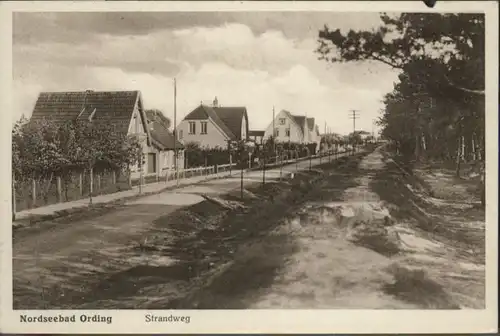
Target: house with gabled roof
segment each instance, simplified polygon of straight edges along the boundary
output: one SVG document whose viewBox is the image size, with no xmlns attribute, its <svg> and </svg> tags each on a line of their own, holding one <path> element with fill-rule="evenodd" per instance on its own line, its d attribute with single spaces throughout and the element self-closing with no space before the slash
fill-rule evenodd
<svg viewBox="0 0 500 336">
<path fill-rule="evenodd" d="M 273 136 L 277 142 L 309 143 L 310 133 L 308 117 L 300 115 L 295 115 L 286 110 L 281 110 L 275 117 L 274 121 L 271 122 L 265 131 L 264 140 L 266 140 Z M 314 119 L 312 118 L 314 124 Z"/>
<path fill-rule="evenodd" d="M 319 131 L 319 127 L 315 124 L 315 118 L 311 118 L 301 115 L 295 115 L 286 110 L 281 110 L 275 117 L 274 121 L 271 122 L 264 132 L 264 140 L 266 140 L 273 136 L 276 142 L 288 142 L 306 144 L 316 143 L 318 149 L 320 144 L 321 138 Z"/>
<path fill-rule="evenodd" d="M 87 90 L 76 92 L 41 92 L 37 100 L 30 120 L 48 119 L 57 123 L 62 123 L 77 120 L 86 120 L 93 123 L 111 123 L 115 132 L 124 133 L 130 136 L 136 135 L 142 142 L 145 159 L 143 170 L 144 176 L 166 174 L 166 167 L 172 167 L 174 138 L 167 129 L 162 128 L 158 120 L 150 120 L 146 114 L 140 91 L 99 91 Z M 183 166 L 183 145 L 178 142 L 179 155 L 178 164 L 181 169 Z M 131 168 L 132 178 L 138 178 L 140 174 L 137 166 Z"/>
<path fill-rule="evenodd" d="M 179 140 L 185 144 L 193 142 L 198 143 L 201 147 L 210 148 L 227 148 L 229 141 L 248 140 L 249 126 L 247 109 L 244 107 L 223 107 L 218 104 L 217 98 L 215 98 L 212 106 L 206 105 L 202 103 L 187 115 L 177 127 L 179 136 Z"/>
</svg>

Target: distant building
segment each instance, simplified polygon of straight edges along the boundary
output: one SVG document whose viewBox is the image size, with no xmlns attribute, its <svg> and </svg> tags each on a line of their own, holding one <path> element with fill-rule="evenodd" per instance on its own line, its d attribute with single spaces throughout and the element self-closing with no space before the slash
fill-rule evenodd
<svg viewBox="0 0 500 336">
<path fill-rule="evenodd" d="M 254 142 L 257 144 L 261 144 L 263 141 L 265 133 L 265 131 L 255 130 L 250 130 L 249 133 L 249 137 L 248 135 L 249 140 Z"/>
<path fill-rule="evenodd" d="M 179 140 L 185 144 L 191 142 L 198 143 L 201 147 L 213 148 L 217 147 L 226 148 L 229 141 L 242 140 L 248 140 L 249 130 L 248 116 L 246 107 L 223 107 L 219 106 L 217 98 L 215 98 L 212 106 L 201 104 L 187 115 L 181 122 L 178 127 Z"/>
<path fill-rule="evenodd" d="M 274 122 L 271 122 L 265 131 L 264 140 L 268 140 L 273 135 L 277 142 L 292 142 L 306 144 L 313 143 L 317 143 L 319 149 L 319 144 L 321 140 L 319 129 L 315 123 L 315 119 L 300 115 L 294 115 L 285 110 L 281 110 L 276 116 Z"/>
</svg>

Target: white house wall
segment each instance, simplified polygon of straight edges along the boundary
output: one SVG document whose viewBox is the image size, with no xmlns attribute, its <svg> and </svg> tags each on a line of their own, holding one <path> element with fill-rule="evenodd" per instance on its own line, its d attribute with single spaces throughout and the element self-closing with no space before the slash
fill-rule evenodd
<svg viewBox="0 0 500 336">
<path fill-rule="evenodd" d="M 276 115 L 274 122 L 274 128 L 278 128 L 279 133 L 275 140 L 278 142 L 290 142 L 303 143 L 303 136 L 302 131 L 299 127 L 289 116 L 287 112 L 281 111 Z M 273 134 L 273 123 L 271 122 L 265 130 L 264 139 L 265 140 L 269 139 Z M 285 125 L 280 125 L 279 119 L 285 118 Z M 286 136 L 286 130 L 288 127 L 290 130 L 290 137 Z"/>
<path fill-rule="evenodd" d="M 214 148 L 218 146 L 222 148 L 227 148 L 227 137 L 211 119 L 206 119 L 204 120 L 182 120 L 177 129 L 178 129 L 179 140 L 184 144 L 192 142 L 196 142 L 202 147 Z M 193 121 L 196 125 L 196 134 L 189 134 L 189 123 Z M 207 122 L 207 134 L 201 134 L 201 122 Z"/>
<path fill-rule="evenodd" d="M 244 117 L 242 118 L 241 133 L 241 139 L 246 139 L 247 135 L 246 131 L 247 127 L 246 122 L 246 118 Z"/>
</svg>

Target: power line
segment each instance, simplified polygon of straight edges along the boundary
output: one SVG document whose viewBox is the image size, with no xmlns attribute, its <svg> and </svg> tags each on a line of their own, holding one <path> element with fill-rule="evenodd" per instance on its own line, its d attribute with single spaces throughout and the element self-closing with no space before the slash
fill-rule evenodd
<svg viewBox="0 0 500 336">
<path fill-rule="evenodd" d="M 359 113 L 359 110 L 351 109 L 350 112 L 349 118 L 353 120 L 353 134 L 355 133 L 356 129 L 356 119 L 359 119 L 359 114 L 356 113 Z"/>
</svg>

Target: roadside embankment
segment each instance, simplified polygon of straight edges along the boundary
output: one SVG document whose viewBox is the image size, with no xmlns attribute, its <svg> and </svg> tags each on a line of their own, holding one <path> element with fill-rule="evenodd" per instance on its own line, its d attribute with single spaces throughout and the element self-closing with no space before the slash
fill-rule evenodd
<svg viewBox="0 0 500 336">
<path fill-rule="evenodd" d="M 59 300 L 59 306 L 85 309 L 128 308 L 158 309 L 179 308 L 188 306 L 202 308 L 195 304 L 191 306 L 192 299 L 197 296 L 198 291 L 211 286 L 221 275 L 240 267 L 248 255 L 244 252 L 250 246 L 263 239 L 290 213 L 301 207 L 310 197 L 310 193 L 318 190 L 317 186 L 324 178 L 324 170 L 342 166 L 344 170 L 355 167 L 365 154 L 360 154 L 350 157 L 343 157 L 334 162 L 314 167 L 309 171 L 295 173 L 289 178 L 278 181 L 267 182 L 264 186 L 257 184 L 246 188 L 242 200 L 239 189 L 223 195 L 206 197 L 205 201 L 175 211 L 165 216 L 156 219 L 151 227 L 140 240 L 131 243 L 122 250 L 123 263 L 130 262 L 130 267 L 114 274 L 100 274 L 92 281 L 92 285 L 77 295 L 72 295 L 72 301 L 63 303 L 64 299 Z M 245 273 L 239 273 L 239 278 L 224 287 L 233 291 L 243 290 L 240 282 L 247 282 Z M 269 251 L 265 254 L 269 260 L 267 270 L 281 265 L 280 256 Z M 263 282 L 269 280 L 270 272 L 262 272 Z M 261 267 L 266 267 L 266 262 L 254 261 Z M 350 180 L 338 181 L 344 185 Z M 253 286 L 260 285 L 252 279 Z"/>
<path fill-rule="evenodd" d="M 362 159 L 329 172 L 307 195 L 307 200 L 282 217 L 269 233 L 240 248 L 233 261 L 216 270 L 211 278 L 172 307 L 178 308 L 235 309 L 239 308 L 268 309 L 354 308 L 363 309 L 442 309 L 483 308 L 485 304 L 484 263 L 480 253 L 471 259 L 467 249 L 460 245 L 459 235 L 446 236 L 445 230 L 432 230 L 428 224 L 429 220 L 439 220 L 453 226 L 449 221 L 454 208 L 442 207 L 446 214 L 414 204 L 420 195 L 416 190 L 423 184 L 409 179 L 382 151 L 378 150 Z M 414 216 L 413 209 L 422 209 L 424 215 Z M 481 248 L 479 239 L 476 246 Z"/>
</svg>

